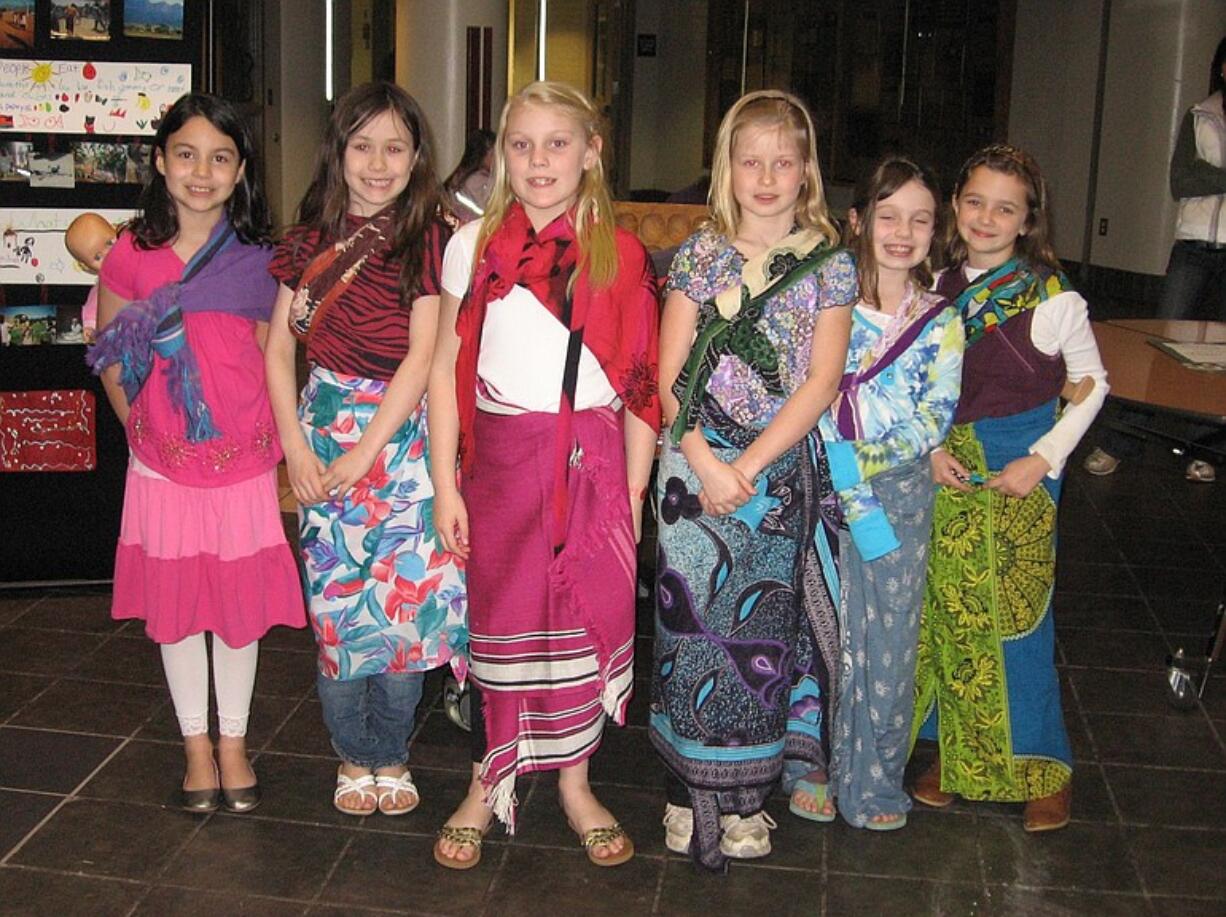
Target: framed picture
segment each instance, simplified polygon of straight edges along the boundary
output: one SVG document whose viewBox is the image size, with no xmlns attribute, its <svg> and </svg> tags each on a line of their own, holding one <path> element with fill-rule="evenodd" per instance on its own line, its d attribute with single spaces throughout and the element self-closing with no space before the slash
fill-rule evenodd
<svg viewBox="0 0 1226 917">
<path fill-rule="evenodd" d="M 32 51 L 34 46 L 35 6 L 33 0 L 0 0 L 0 50 L 21 50 Z"/>
<path fill-rule="evenodd" d="M 126 0 L 124 7 L 124 36 L 132 38 L 147 38 L 181 40 L 183 36 L 184 0 Z"/>
<path fill-rule="evenodd" d="M 97 41 L 110 41 L 111 0 L 90 0 L 90 2 L 77 2 L 73 0 L 52 0 L 50 7 L 50 37 L 54 39 L 62 39 Z"/>
</svg>

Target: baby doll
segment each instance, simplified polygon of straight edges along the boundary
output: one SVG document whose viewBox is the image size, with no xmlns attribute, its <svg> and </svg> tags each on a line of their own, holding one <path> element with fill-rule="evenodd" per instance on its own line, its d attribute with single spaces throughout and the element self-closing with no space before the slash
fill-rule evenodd
<svg viewBox="0 0 1226 917">
<path fill-rule="evenodd" d="M 100 270 L 103 260 L 118 236 L 115 229 L 105 218 L 96 213 L 86 212 L 76 217 L 65 231 L 65 246 L 87 272 L 96 275 Z M 92 341 L 97 317 L 97 285 L 92 288 L 82 309 L 82 320 L 86 342 Z"/>
</svg>

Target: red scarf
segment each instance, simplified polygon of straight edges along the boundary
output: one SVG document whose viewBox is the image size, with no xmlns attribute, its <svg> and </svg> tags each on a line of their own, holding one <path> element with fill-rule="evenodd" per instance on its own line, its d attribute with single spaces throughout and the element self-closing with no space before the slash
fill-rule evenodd
<svg viewBox="0 0 1226 917">
<path fill-rule="evenodd" d="M 456 364 L 456 394 L 460 425 L 460 454 L 462 470 L 471 471 L 476 451 L 472 436 L 476 412 L 477 366 L 486 311 L 490 302 L 503 298 L 516 284 L 527 288 L 596 358 L 626 407 L 656 431 L 660 425 L 660 406 L 657 389 L 658 332 L 659 308 L 653 271 L 643 245 L 630 232 L 616 230 L 619 271 L 610 285 L 593 291 L 583 274 L 576 278 L 570 297 L 566 287 L 577 265 L 579 253 L 571 213 L 561 215 L 537 234 L 522 206 L 515 202 L 481 254 L 457 318 L 456 330 L 461 342 Z M 565 528 L 566 468 L 571 449 L 571 420 L 574 404 L 574 379 L 558 379 L 562 395 L 559 412 L 554 509 L 555 548 L 560 549 Z"/>
</svg>

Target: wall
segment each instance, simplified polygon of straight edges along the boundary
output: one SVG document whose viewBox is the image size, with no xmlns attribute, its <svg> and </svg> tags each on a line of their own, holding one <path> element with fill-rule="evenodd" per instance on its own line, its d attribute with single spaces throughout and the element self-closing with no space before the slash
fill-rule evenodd
<svg viewBox="0 0 1226 917">
<path fill-rule="evenodd" d="M 396 81 L 414 95 L 428 116 L 434 134 L 437 166 L 440 177 L 445 177 L 459 160 L 465 143 L 466 27 L 488 27 L 493 28 L 492 119 L 495 128 L 506 93 L 508 0 L 396 0 Z"/>
<path fill-rule="evenodd" d="M 633 122 L 631 140 L 630 186 L 634 189 L 650 188 L 676 190 L 693 182 L 703 170 L 702 157 L 706 72 L 706 50 L 707 0 L 636 0 L 636 32 L 657 35 L 657 54 L 655 58 L 635 56 L 633 94 Z"/>
</svg>

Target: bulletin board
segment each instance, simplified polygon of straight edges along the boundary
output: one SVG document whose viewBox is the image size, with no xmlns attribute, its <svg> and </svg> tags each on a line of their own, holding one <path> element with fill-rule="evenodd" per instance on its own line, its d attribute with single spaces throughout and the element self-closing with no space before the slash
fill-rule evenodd
<svg viewBox="0 0 1226 917">
<path fill-rule="evenodd" d="M 64 249 L 62 231 L 79 212 L 96 211 L 115 224 L 131 218 L 150 165 L 151 140 L 166 109 L 182 94 L 198 87 L 204 59 L 204 0 L 0 0 L 0 504 L 5 508 L 6 544 L 21 546 L 0 555 L 0 585 L 111 579 L 128 457 L 125 437 L 101 386 L 84 362 L 87 333 L 82 307 L 95 282 Z"/>
</svg>

